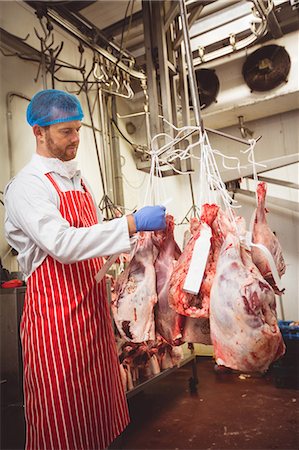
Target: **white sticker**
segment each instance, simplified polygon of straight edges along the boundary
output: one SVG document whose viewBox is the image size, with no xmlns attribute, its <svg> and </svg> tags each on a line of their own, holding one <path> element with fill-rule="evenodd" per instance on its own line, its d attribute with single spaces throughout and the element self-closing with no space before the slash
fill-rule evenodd
<svg viewBox="0 0 299 450">
<path fill-rule="evenodd" d="M 202 281 L 210 250 L 212 233 L 211 228 L 207 224 L 203 222 L 200 229 L 200 235 L 196 241 L 194 246 L 189 268 L 185 281 L 183 288 L 183 290 L 189 293 L 194 294 L 198 294 Z"/>
</svg>

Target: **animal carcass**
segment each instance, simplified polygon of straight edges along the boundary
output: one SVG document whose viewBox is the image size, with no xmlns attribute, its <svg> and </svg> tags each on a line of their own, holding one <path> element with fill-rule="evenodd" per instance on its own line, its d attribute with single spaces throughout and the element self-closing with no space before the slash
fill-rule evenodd
<svg viewBox="0 0 299 450">
<path fill-rule="evenodd" d="M 240 247 L 239 237 L 229 232 L 221 248 L 221 250 L 217 265 L 216 274 L 211 292 L 210 317 L 211 336 L 217 364 L 226 366 L 240 371 L 253 372 L 257 371 L 265 372 L 271 363 L 284 353 L 284 345 L 276 318 L 275 294 L 271 287 L 263 278 L 254 264 L 248 251 Z"/>
<path fill-rule="evenodd" d="M 203 205 L 203 213 L 200 222 L 196 219 L 191 220 L 191 231 L 192 235 L 177 263 L 170 279 L 169 298 L 169 305 L 177 312 L 185 316 L 196 318 L 209 318 L 210 289 L 214 278 L 216 261 L 214 257 L 213 240 L 213 228 L 212 232 L 211 248 L 203 277 L 203 280 L 198 294 L 194 294 L 187 292 L 183 289 L 185 281 L 189 268 L 196 240 L 199 238 L 203 224 L 207 224 L 211 227 L 218 213 L 219 207 L 214 204 Z"/>
<path fill-rule="evenodd" d="M 284 259 L 282 254 L 282 250 L 279 241 L 270 228 L 267 222 L 266 217 L 265 199 L 266 195 L 266 182 L 260 182 L 257 187 L 258 205 L 255 213 L 252 240 L 254 244 L 262 244 L 268 249 L 272 256 L 279 276 L 281 277 L 285 272 L 286 268 Z M 280 294 L 281 292 L 277 287 L 271 271 L 269 261 L 262 250 L 253 246 L 252 249 L 252 257 L 253 261 L 258 268 L 265 279 L 274 289 L 276 293 Z"/>
<path fill-rule="evenodd" d="M 116 281 L 114 294 L 111 303 L 111 307 L 116 325 L 121 336 L 127 340 L 137 343 L 155 339 L 154 308 L 157 301 L 156 284 L 156 277 L 154 263 L 158 253 L 157 249 L 153 244 L 151 232 L 139 233 L 139 238 L 137 242 L 130 261 L 125 270 Z"/>
<path fill-rule="evenodd" d="M 180 256 L 181 252 L 174 238 L 174 218 L 170 215 L 166 215 L 166 231 L 156 231 L 153 236 L 153 241 L 159 252 L 155 262 L 156 280 L 158 301 L 155 307 L 155 316 L 156 332 L 160 334 L 170 345 L 178 345 L 182 344 L 182 334 L 181 325 L 182 317 L 170 307 L 168 302 L 169 290 L 169 284 L 170 278 L 178 258 Z"/>
</svg>

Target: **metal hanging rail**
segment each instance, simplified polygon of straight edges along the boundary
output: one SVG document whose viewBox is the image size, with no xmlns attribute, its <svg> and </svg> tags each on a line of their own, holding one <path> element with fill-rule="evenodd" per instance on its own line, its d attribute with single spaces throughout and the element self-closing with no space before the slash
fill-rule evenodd
<svg viewBox="0 0 299 450">
<path fill-rule="evenodd" d="M 245 139 L 239 138 L 217 130 L 206 127 L 206 131 L 213 133 L 223 137 L 226 138 L 242 143 L 246 145 L 249 145 L 249 141 Z M 261 135 L 254 139 L 257 143 L 262 137 Z"/>
<path fill-rule="evenodd" d="M 61 11 L 57 11 L 49 6 L 46 10 L 39 12 L 44 16 L 51 20 L 54 23 L 59 26 L 79 40 L 90 48 L 96 51 L 109 61 L 114 64 L 132 77 L 136 79 L 142 80 L 146 80 L 146 75 L 142 72 L 135 69 L 131 66 L 132 62 L 131 60 L 127 66 L 125 62 L 118 58 L 95 42 L 94 37 L 91 32 L 85 34 L 82 30 L 86 27 L 86 23 L 82 22 L 82 26 L 80 27 L 71 22 L 70 17 L 65 17 Z M 35 8 L 34 2 L 27 2 L 31 7 Z M 111 46 L 115 47 L 115 43 L 111 43 Z M 121 53 L 125 53 L 118 49 L 117 49 Z M 76 17 L 77 22 L 80 18 Z"/>
</svg>

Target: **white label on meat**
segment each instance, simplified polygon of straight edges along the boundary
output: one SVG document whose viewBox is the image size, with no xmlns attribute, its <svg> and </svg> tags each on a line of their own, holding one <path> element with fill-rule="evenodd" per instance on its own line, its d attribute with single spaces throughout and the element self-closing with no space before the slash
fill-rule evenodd
<svg viewBox="0 0 299 450">
<path fill-rule="evenodd" d="M 210 227 L 206 224 L 202 223 L 200 231 L 200 235 L 196 241 L 194 247 L 190 264 L 183 288 L 183 290 L 192 294 L 198 294 L 202 281 L 209 254 L 210 249 L 212 232 Z"/>
</svg>

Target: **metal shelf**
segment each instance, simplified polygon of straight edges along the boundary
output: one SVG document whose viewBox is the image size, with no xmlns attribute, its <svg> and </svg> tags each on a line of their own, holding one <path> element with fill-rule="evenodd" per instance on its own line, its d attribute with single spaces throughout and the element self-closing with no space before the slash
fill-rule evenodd
<svg viewBox="0 0 299 450">
<path fill-rule="evenodd" d="M 164 370 L 158 374 L 144 381 L 139 383 L 131 390 L 126 392 L 127 399 L 130 399 L 138 393 L 144 390 L 148 387 L 174 372 L 180 368 L 186 365 L 192 361 L 192 376 L 189 380 L 189 388 L 192 393 L 195 389 L 196 391 L 196 386 L 198 382 L 196 362 L 196 355 L 192 355 L 180 361 L 180 364 L 168 369 Z"/>
</svg>

